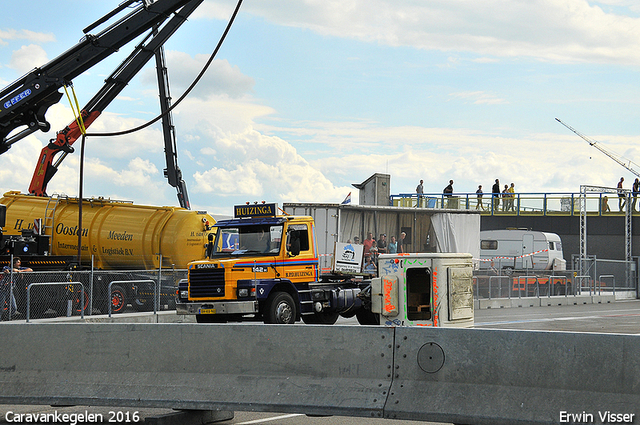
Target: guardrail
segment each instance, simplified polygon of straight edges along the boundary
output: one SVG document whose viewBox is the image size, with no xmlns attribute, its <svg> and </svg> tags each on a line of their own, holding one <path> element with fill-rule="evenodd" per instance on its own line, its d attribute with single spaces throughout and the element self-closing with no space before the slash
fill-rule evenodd
<svg viewBox="0 0 640 425">
<path fill-rule="evenodd" d="M 580 215 L 580 193 L 563 192 L 557 193 L 514 193 L 512 197 L 506 197 L 502 194 L 494 197 L 492 193 L 484 193 L 480 199 L 475 193 L 453 193 L 451 197 L 440 193 L 425 193 L 421 196 L 415 193 L 402 193 L 390 196 L 389 204 L 393 206 L 406 207 L 455 209 L 476 210 L 485 215 Z M 608 215 L 625 214 L 625 209 L 620 210 L 617 202 L 613 202 L 616 195 L 608 192 L 587 192 L 586 197 L 586 211 L 588 215 Z M 633 200 L 638 198 L 631 197 L 634 206 Z M 632 213 L 638 214 L 637 210 Z"/>
<path fill-rule="evenodd" d="M 84 285 L 80 282 L 38 282 L 29 284 L 27 288 L 26 305 L 26 322 L 29 322 L 30 318 L 31 302 L 30 296 L 31 292 L 31 288 L 35 286 L 69 286 L 80 285 L 81 289 L 81 296 L 79 301 L 80 305 L 80 309 L 81 317 L 84 318 L 85 302 L 85 296 Z"/>
<path fill-rule="evenodd" d="M 112 324 L 28 324 L 8 323 L 2 326 L 3 339 L 0 345 L 0 404 L 21 404 L 156 407 L 199 410 L 242 410 L 368 417 L 476 424 L 558 424 L 563 414 L 608 412 L 640 416 L 640 357 L 640 335 L 431 328 L 410 328 L 294 325 Z M 38 361 L 26 353 L 37 353 Z"/>
</svg>

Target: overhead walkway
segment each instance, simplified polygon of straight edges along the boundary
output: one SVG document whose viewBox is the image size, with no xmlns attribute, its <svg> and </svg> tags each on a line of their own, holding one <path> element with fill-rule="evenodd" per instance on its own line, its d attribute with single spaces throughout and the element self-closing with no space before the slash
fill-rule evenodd
<svg viewBox="0 0 640 425">
<path fill-rule="evenodd" d="M 464 210 L 478 210 L 482 215 L 515 216 L 523 215 L 532 216 L 580 216 L 580 193 L 564 192 L 550 193 L 514 193 L 512 197 L 499 196 L 493 197 L 491 193 L 486 193 L 480 198 L 474 193 L 455 193 L 450 196 L 446 196 L 441 193 L 425 193 L 420 197 L 415 193 L 403 193 L 390 196 L 390 206 Z M 590 216 L 624 216 L 626 212 L 626 203 L 620 208 L 621 202 L 616 193 L 604 192 L 587 192 L 586 197 L 586 213 Z M 634 207 L 633 215 L 639 215 L 640 203 L 632 196 L 628 196 L 629 205 Z M 624 203 L 626 199 L 622 198 Z"/>
</svg>

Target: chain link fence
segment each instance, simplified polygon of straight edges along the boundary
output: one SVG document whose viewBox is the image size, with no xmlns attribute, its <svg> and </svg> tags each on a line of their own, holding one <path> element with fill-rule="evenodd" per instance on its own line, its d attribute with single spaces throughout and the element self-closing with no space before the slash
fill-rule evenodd
<svg viewBox="0 0 640 425">
<path fill-rule="evenodd" d="M 187 277 L 187 269 L 158 269 L 156 270 L 98 271 L 43 271 L 4 273 L 0 285 L 0 305 L 2 309 L 2 320 L 25 319 L 28 311 L 30 318 L 46 318 L 62 316 L 108 314 L 110 309 L 113 314 L 129 311 L 155 311 L 175 309 L 175 299 L 178 282 Z"/>
</svg>

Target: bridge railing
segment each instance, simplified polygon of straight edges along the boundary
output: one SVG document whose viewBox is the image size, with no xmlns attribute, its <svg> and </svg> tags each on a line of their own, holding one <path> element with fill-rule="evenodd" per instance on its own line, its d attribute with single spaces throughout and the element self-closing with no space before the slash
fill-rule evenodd
<svg viewBox="0 0 640 425">
<path fill-rule="evenodd" d="M 476 210 L 485 215 L 580 215 L 580 192 L 559 192 L 557 193 L 515 193 L 508 196 L 499 195 L 494 197 L 491 193 L 484 193 L 481 198 L 475 193 L 454 193 L 450 196 L 440 193 L 425 193 L 420 196 L 415 193 L 402 193 L 390 196 L 390 206 L 464 210 Z M 624 214 L 626 207 L 622 199 L 611 193 L 587 192 L 586 197 L 586 210 L 588 215 Z M 640 205 L 636 205 L 638 197 L 631 196 L 631 206 L 636 214 Z"/>
</svg>

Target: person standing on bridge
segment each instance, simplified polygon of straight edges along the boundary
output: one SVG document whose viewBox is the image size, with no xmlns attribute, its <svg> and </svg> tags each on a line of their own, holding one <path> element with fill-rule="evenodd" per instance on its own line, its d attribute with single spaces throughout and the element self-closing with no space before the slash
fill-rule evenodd
<svg viewBox="0 0 640 425">
<path fill-rule="evenodd" d="M 500 192 L 501 194 L 499 179 L 496 179 L 494 185 L 492 186 L 493 208 L 494 213 L 498 211 L 498 209 L 500 201 Z"/>
<path fill-rule="evenodd" d="M 633 198 L 631 211 L 636 213 L 636 206 L 638 193 L 640 192 L 640 179 L 636 178 L 633 184 L 632 189 L 632 194 Z"/>
<path fill-rule="evenodd" d="M 623 190 L 622 191 L 623 187 L 624 177 L 621 177 L 620 181 L 618 183 L 617 187 L 618 191 L 619 203 L 619 211 L 621 212 L 626 205 L 626 196 Z"/>
<path fill-rule="evenodd" d="M 479 185 L 477 190 L 476 193 L 477 197 L 477 201 L 476 210 L 478 209 L 482 209 L 484 212 L 484 207 L 482 201 L 483 193 L 482 189 L 482 185 Z"/>
<path fill-rule="evenodd" d="M 416 188 L 417 198 L 417 200 L 416 207 L 420 207 L 423 196 L 424 191 L 423 186 L 423 180 L 420 180 L 420 181 Z"/>
</svg>

